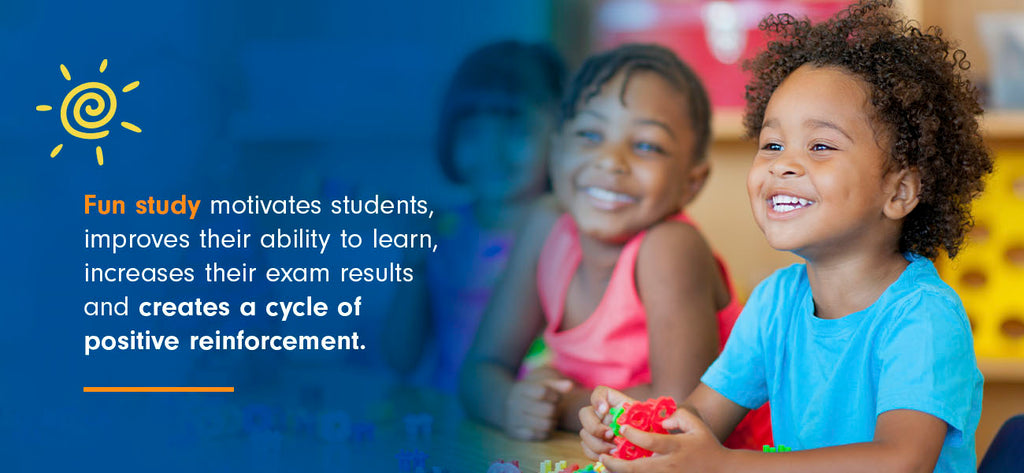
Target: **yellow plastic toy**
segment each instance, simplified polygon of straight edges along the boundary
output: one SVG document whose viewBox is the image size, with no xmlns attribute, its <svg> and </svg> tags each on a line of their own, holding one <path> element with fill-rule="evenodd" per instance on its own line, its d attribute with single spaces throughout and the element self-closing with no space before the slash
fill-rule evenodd
<svg viewBox="0 0 1024 473">
<path fill-rule="evenodd" d="M 967 244 L 953 261 L 944 258 L 937 262 L 941 276 L 961 297 L 973 329 L 976 353 L 979 357 L 1002 358 L 1024 358 L 1024 154 L 1018 152 L 999 155 L 995 159 L 995 171 L 986 184 L 985 191 L 972 207 L 975 225 L 967 240 Z"/>
</svg>

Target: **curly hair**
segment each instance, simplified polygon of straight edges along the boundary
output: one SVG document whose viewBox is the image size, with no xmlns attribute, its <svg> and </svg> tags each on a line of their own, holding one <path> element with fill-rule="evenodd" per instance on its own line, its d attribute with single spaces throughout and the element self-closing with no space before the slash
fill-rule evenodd
<svg viewBox="0 0 1024 473">
<path fill-rule="evenodd" d="M 695 72 L 672 51 L 664 47 L 653 44 L 625 44 L 613 49 L 588 57 L 572 80 L 561 104 L 557 125 L 559 130 L 565 122 L 574 118 L 580 105 L 585 103 L 599 94 L 602 87 L 620 72 L 625 74 L 627 80 L 636 71 L 649 71 L 658 74 L 684 95 L 687 101 L 686 106 L 696 139 L 694 153 L 695 161 L 700 162 L 705 158 L 710 138 L 710 126 L 711 106 L 706 90 Z M 624 89 L 619 94 L 626 94 Z"/>
<path fill-rule="evenodd" d="M 937 26 L 922 30 L 917 23 L 895 16 L 891 0 L 865 0 L 852 5 L 829 20 L 818 24 L 786 14 L 769 15 L 760 23 L 760 29 L 775 37 L 764 51 L 744 64 L 754 77 L 746 88 L 747 105 L 744 123 L 748 136 L 755 139 L 760 133 L 767 104 L 773 92 L 795 70 L 805 64 L 836 67 L 853 74 L 869 84 L 875 121 L 883 125 L 892 137 L 888 169 L 918 169 L 923 183 L 918 204 L 903 222 L 899 243 L 900 252 L 910 252 L 934 259 L 942 248 L 951 258 L 956 255 L 973 223 L 970 211 L 970 203 L 984 188 L 983 178 L 993 170 L 991 156 L 982 139 L 976 117 L 982 112 L 975 87 L 961 74 L 970 65 L 963 50 L 956 49 Z"/>
</svg>

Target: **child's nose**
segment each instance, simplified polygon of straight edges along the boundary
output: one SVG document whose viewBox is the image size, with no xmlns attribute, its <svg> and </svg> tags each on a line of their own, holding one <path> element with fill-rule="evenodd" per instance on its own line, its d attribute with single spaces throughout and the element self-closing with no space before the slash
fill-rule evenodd
<svg viewBox="0 0 1024 473">
<path fill-rule="evenodd" d="M 784 152 L 779 156 L 772 160 L 768 167 L 769 173 L 777 177 L 798 177 L 804 175 L 804 168 L 793 154 Z"/>
<path fill-rule="evenodd" d="M 602 151 L 597 158 L 596 164 L 599 169 L 615 174 L 626 174 L 629 170 L 629 166 L 624 152 L 617 149 L 611 148 Z"/>
</svg>

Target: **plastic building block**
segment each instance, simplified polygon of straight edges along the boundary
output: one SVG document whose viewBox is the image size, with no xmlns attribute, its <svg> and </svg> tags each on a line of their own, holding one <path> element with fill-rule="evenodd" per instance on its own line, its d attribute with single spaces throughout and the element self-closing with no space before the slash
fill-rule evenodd
<svg viewBox="0 0 1024 473">
<path fill-rule="evenodd" d="M 615 436 L 619 436 L 619 430 L 621 426 L 618 421 L 625 409 L 621 407 L 614 407 L 610 409 L 610 413 L 613 417 L 610 426 Z"/>
<path fill-rule="evenodd" d="M 403 420 L 408 438 L 413 439 L 421 438 L 425 439 L 430 438 L 432 432 L 433 416 L 423 413 L 421 414 L 410 414 L 405 416 Z"/>
<path fill-rule="evenodd" d="M 487 473 L 521 473 L 518 461 L 513 461 L 510 463 L 506 463 L 502 460 L 498 460 L 498 461 L 494 463 L 488 468 Z"/>
<path fill-rule="evenodd" d="M 622 411 L 618 412 L 614 409 L 610 411 L 613 416 L 612 429 L 616 436 L 614 442 L 617 447 L 614 456 L 618 458 L 629 460 L 651 456 L 652 452 L 637 446 L 633 444 L 620 435 L 621 426 L 628 425 L 643 431 L 664 434 L 668 433 L 661 424 L 663 420 L 669 417 L 676 409 L 675 400 L 669 397 L 661 397 L 656 399 L 650 399 L 645 402 L 626 403 L 622 407 Z"/>
<path fill-rule="evenodd" d="M 375 429 L 374 425 L 369 422 L 358 422 L 351 425 L 351 439 L 355 442 L 368 441 L 373 440 Z"/>
<path fill-rule="evenodd" d="M 396 459 L 398 460 L 398 472 L 412 472 L 412 463 L 411 459 L 408 455 L 408 453 L 403 451 L 396 455 Z"/>
<path fill-rule="evenodd" d="M 398 462 L 398 472 L 412 472 L 418 468 L 426 469 L 426 464 L 427 454 L 419 450 L 414 450 L 410 451 L 402 451 L 395 455 Z"/>
<path fill-rule="evenodd" d="M 1024 219 L 1011 217 L 1024 215 L 1024 152 L 997 152 L 995 171 L 986 182 L 984 192 L 972 205 L 975 228 L 968 234 L 965 247 L 957 254 L 956 262 L 944 257 L 936 259 L 936 265 L 940 275 L 959 295 L 969 319 L 974 338 L 975 353 L 979 357 L 1013 358 L 1024 359 L 1024 298 L 1019 296 L 1024 285 Z"/>
<path fill-rule="evenodd" d="M 418 450 L 414 450 L 412 454 L 414 467 L 417 466 L 425 468 L 426 464 L 426 460 L 428 456 L 425 452 Z"/>
<path fill-rule="evenodd" d="M 351 421 L 349 415 L 343 411 L 333 411 L 321 414 L 318 425 L 318 431 L 321 439 L 330 443 L 338 443 L 347 441 L 351 433 Z"/>
<path fill-rule="evenodd" d="M 783 445 L 779 445 L 778 447 L 772 447 L 768 445 L 763 445 L 763 453 L 771 453 L 788 452 L 792 449 Z"/>
<path fill-rule="evenodd" d="M 569 470 L 567 470 L 568 465 L 567 461 L 560 461 L 556 463 L 552 466 L 552 460 L 545 460 L 540 463 L 539 469 L 539 473 L 568 473 Z"/>
</svg>

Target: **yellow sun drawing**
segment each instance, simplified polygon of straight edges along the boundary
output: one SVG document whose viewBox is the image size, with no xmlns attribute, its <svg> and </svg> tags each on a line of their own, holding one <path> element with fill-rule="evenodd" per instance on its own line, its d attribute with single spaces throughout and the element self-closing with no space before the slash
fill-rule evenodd
<svg viewBox="0 0 1024 473">
<path fill-rule="evenodd" d="M 113 118 L 117 104 L 116 97 L 113 90 L 105 84 L 98 82 L 85 82 L 73 88 L 65 97 L 61 105 L 60 116 L 61 122 L 66 131 L 73 136 L 82 139 L 98 139 L 109 135 L 109 130 L 92 131 L 104 126 Z M 122 120 L 121 126 L 136 133 L 141 133 L 141 128 L 131 123 Z M 135 81 L 123 86 L 122 92 L 127 93 L 139 86 L 140 81 Z M 102 166 L 104 163 L 102 147 L 97 145 L 96 154 L 98 165 Z M 61 64 L 60 69 L 63 76 L 67 81 L 71 81 L 71 75 L 65 65 Z M 63 143 L 59 143 L 50 153 L 51 158 L 56 157 L 63 147 Z M 52 110 L 52 106 L 43 104 L 35 107 L 37 111 L 45 112 Z M 106 70 L 108 63 L 107 59 L 103 59 L 98 70 L 101 74 Z M 69 121 L 69 105 L 71 115 L 74 120 L 74 125 Z M 83 110 L 87 116 L 82 115 Z"/>
</svg>

